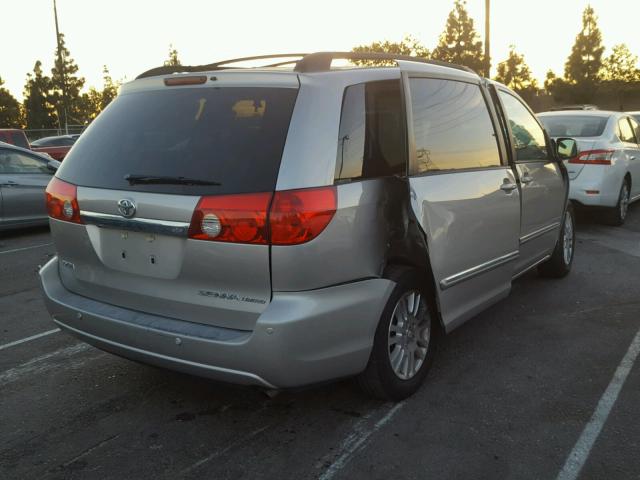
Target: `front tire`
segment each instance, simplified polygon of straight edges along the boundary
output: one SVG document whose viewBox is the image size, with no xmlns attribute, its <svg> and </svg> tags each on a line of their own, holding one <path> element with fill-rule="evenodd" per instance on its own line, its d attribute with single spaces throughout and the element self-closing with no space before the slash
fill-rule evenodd
<svg viewBox="0 0 640 480">
<path fill-rule="evenodd" d="M 575 246 L 575 217 L 573 207 L 569 204 L 565 213 L 558 241 L 550 259 L 538 267 L 539 274 L 545 277 L 558 278 L 564 277 L 570 272 L 573 261 Z"/>
<path fill-rule="evenodd" d="M 625 178 L 621 187 L 618 200 L 616 206 L 608 210 L 606 218 L 607 223 L 613 226 L 622 226 L 625 222 L 628 210 L 630 199 L 630 183 L 628 178 Z"/>
<path fill-rule="evenodd" d="M 436 316 L 432 299 L 416 271 L 405 267 L 391 267 L 386 276 L 397 283 L 383 311 L 375 334 L 373 347 L 366 369 L 358 378 L 359 384 L 366 393 L 379 399 L 399 401 L 415 393 L 421 386 L 433 361 L 437 339 Z"/>
</svg>

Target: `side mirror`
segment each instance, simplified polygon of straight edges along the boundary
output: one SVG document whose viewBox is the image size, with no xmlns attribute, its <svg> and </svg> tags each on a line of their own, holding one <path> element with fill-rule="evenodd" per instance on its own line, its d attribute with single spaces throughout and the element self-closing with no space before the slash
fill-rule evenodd
<svg viewBox="0 0 640 480">
<path fill-rule="evenodd" d="M 578 153 L 577 148 L 577 143 L 575 139 L 569 138 L 558 138 L 556 141 L 556 153 L 559 160 L 568 160 L 577 156 Z"/>
<path fill-rule="evenodd" d="M 47 168 L 52 171 L 54 172 L 57 171 L 61 164 L 59 161 L 53 159 L 47 162 Z"/>
</svg>

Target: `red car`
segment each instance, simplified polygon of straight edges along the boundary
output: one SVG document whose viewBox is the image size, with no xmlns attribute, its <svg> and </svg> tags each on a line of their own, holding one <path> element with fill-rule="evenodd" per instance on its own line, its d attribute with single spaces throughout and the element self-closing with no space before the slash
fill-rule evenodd
<svg viewBox="0 0 640 480">
<path fill-rule="evenodd" d="M 36 140 L 30 144 L 23 130 L 17 129 L 0 129 L 0 142 L 3 142 L 32 150 L 41 153 L 46 153 L 56 160 L 62 161 L 79 135 L 64 135 L 44 138 Z"/>
</svg>

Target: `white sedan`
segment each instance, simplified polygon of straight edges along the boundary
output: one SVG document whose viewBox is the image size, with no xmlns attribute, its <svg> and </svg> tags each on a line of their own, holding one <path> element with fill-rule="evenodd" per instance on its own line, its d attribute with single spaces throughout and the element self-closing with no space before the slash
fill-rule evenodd
<svg viewBox="0 0 640 480">
<path fill-rule="evenodd" d="M 559 111 L 540 113 L 538 117 L 551 137 L 557 140 L 568 137 L 576 139 L 578 149 L 576 153 L 566 164 L 571 182 L 569 197 L 573 202 L 586 207 L 599 207 L 604 209 L 609 223 L 621 226 L 625 220 L 629 204 L 640 199 L 640 123 L 628 113 L 603 111 Z"/>
</svg>

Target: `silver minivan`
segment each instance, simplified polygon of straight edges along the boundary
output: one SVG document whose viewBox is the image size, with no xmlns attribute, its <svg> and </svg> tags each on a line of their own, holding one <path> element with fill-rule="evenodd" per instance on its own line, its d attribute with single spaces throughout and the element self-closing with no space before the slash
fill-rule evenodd
<svg viewBox="0 0 640 480">
<path fill-rule="evenodd" d="M 568 177 L 558 152 L 571 152 L 573 139 L 550 140 L 526 104 L 509 89 L 458 66 L 386 54 L 320 53 L 253 58 L 269 64 L 263 68 L 238 68 L 236 60 L 196 67 L 158 67 L 125 85 L 117 98 L 93 123 L 75 145 L 47 189 L 47 202 L 57 254 L 40 272 L 48 310 L 59 327 L 104 350 L 142 362 L 220 380 L 278 390 L 355 376 L 370 395 L 397 400 L 418 390 L 432 362 L 438 338 L 509 294 L 513 279 L 536 267 L 545 276 L 560 277 L 569 273 L 574 253 L 574 219 L 568 203 Z M 331 66 L 335 59 L 374 61 L 374 67 Z"/>
</svg>

